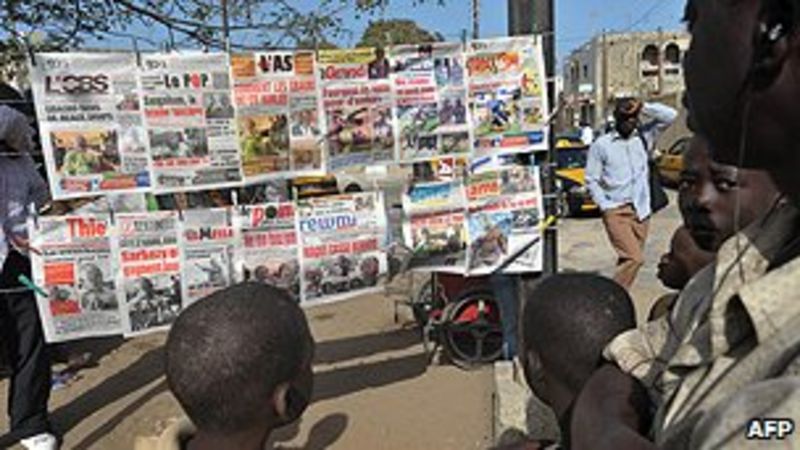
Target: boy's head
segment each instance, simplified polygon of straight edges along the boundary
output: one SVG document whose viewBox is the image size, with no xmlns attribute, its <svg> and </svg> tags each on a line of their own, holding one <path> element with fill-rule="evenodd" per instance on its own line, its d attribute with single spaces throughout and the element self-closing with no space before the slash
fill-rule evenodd
<svg viewBox="0 0 800 450">
<path fill-rule="evenodd" d="M 548 276 L 538 283 L 525 298 L 520 326 L 522 350 L 521 357 L 527 382 L 537 396 L 552 407 L 558 417 L 562 419 L 588 379 L 601 362 L 603 348 L 617 335 L 636 326 L 633 304 L 626 290 L 614 282 L 598 275 L 577 273 Z"/>
<path fill-rule="evenodd" d="M 708 142 L 701 135 L 694 135 L 684 158 L 684 168 L 680 174 L 679 197 L 679 204 L 685 225 L 700 248 L 706 251 L 716 252 L 725 240 L 729 238 L 739 229 L 746 227 L 765 214 L 774 203 L 779 193 L 768 173 L 762 170 L 737 169 L 733 166 L 720 164 L 712 160 Z M 737 227 L 736 220 L 736 209 L 738 205 L 739 211 L 739 222 Z"/>
<path fill-rule="evenodd" d="M 708 136 L 712 144 L 713 159 L 726 164 L 738 164 L 744 129 L 748 134 L 745 147 L 744 167 L 765 169 L 790 175 L 796 172 L 800 139 L 800 104 L 796 101 L 800 96 L 800 84 L 796 81 L 800 60 L 800 0 L 687 0 L 686 17 L 693 40 L 685 59 L 685 73 L 690 106 L 690 121 L 692 127 Z"/>
<path fill-rule="evenodd" d="M 657 276 L 666 287 L 681 291 L 695 274 L 714 260 L 715 254 L 700 249 L 686 227 L 681 225 L 675 232 L 670 243 L 670 251 L 662 256 L 658 266 Z"/>
<path fill-rule="evenodd" d="M 190 306 L 178 317 L 171 330 L 166 344 L 167 362 L 166 368 L 168 385 L 186 413 L 200 432 L 219 437 L 226 437 L 256 434 L 265 441 L 272 429 L 298 419 L 309 403 L 313 383 L 311 367 L 314 345 L 303 311 L 282 290 L 258 283 L 242 283 L 217 292 Z"/>
</svg>

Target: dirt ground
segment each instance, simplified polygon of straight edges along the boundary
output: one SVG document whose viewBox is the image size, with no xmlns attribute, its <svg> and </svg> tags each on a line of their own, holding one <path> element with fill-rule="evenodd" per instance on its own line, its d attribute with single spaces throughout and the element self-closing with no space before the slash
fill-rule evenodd
<svg viewBox="0 0 800 450">
<path fill-rule="evenodd" d="M 491 434 L 492 367 L 469 372 L 447 365 L 429 365 L 417 332 L 394 323 L 393 300 L 383 295 L 371 295 L 336 304 L 310 309 L 308 314 L 317 343 L 314 402 L 298 424 L 278 431 L 272 437 L 285 448 L 332 449 L 479 449 L 488 447 Z M 100 358 L 96 367 L 80 371 L 80 379 L 67 387 L 54 392 L 51 399 L 52 418 L 58 430 L 64 433 L 64 449 L 128 450 L 132 448 L 136 436 L 156 435 L 181 414 L 179 407 L 167 389 L 163 374 L 163 333 L 132 339 L 99 339 L 80 343 L 74 350 L 92 349 Z M 0 404 L 6 404 L 7 379 L 0 382 Z M 0 430 L 7 430 L 7 417 L 0 418 Z M 401 307 L 401 322 L 409 314 Z M 0 448 L 7 444 L 0 436 Z"/>
<path fill-rule="evenodd" d="M 417 332 L 394 322 L 394 300 L 386 295 L 373 295 L 308 310 L 308 314 L 317 343 L 315 400 L 299 424 L 277 431 L 273 439 L 285 448 L 326 449 L 482 449 L 489 447 L 492 434 L 492 367 L 467 372 L 448 365 L 429 365 Z M 89 340 L 75 345 L 75 351 L 92 350 L 99 359 L 95 367 L 81 371 L 79 380 L 52 394 L 51 403 L 53 422 L 64 435 L 64 449 L 129 450 L 137 436 L 156 435 L 180 415 L 179 407 L 167 390 L 163 375 L 163 333 L 124 341 L 118 338 Z M 615 257 L 597 217 L 561 221 L 559 234 L 560 270 L 590 270 L 612 275 Z M 653 300 L 664 292 L 655 276 L 658 258 L 666 249 L 679 219 L 674 203 L 653 220 L 646 255 L 647 261 L 633 290 L 640 318 L 644 316 Z M 7 379 L 0 382 L 0 404 L 6 404 Z M 400 322 L 408 322 L 408 312 L 401 307 Z M 7 430 L 7 418 L 2 413 L 0 430 Z M 9 445 L 0 434 L 0 448 Z M 401 291 L 408 292 L 410 286 L 399 286 Z"/>
</svg>

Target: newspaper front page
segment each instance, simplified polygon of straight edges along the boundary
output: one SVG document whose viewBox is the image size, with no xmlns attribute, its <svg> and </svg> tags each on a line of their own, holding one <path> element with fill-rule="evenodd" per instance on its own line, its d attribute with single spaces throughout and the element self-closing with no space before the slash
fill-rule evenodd
<svg viewBox="0 0 800 450">
<path fill-rule="evenodd" d="M 41 253 L 31 252 L 33 282 L 47 293 L 47 298 L 37 294 L 37 302 L 46 340 L 51 343 L 90 337 L 114 335 L 122 333 L 121 313 L 116 293 L 116 280 L 117 266 L 112 254 L 112 242 L 113 228 L 109 215 L 73 215 L 56 217 L 43 217 L 30 221 L 32 244 Z"/>
<path fill-rule="evenodd" d="M 31 79 L 42 144 L 52 195 L 55 200 L 88 196 L 113 192 L 142 192 L 151 188 L 150 161 L 138 85 L 135 54 L 111 53 L 96 54 L 76 53 L 42 53 L 35 56 L 36 64 L 31 67 Z"/>
<path fill-rule="evenodd" d="M 396 142 L 396 151 L 401 162 L 419 161 L 444 155 L 469 155 L 471 149 L 470 126 L 463 46 L 458 43 L 436 43 L 432 44 L 397 46 L 392 47 L 390 58 L 394 91 L 394 111 L 397 123 Z"/>
<path fill-rule="evenodd" d="M 143 334 L 168 328 L 183 308 L 181 273 L 181 253 L 179 238 L 179 213 L 168 211 L 135 214 L 121 214 L 116 216 L 118 241 L 117 256 L 119 267 L 117 286 L 123 315 L 124 332 L 126 336 Z"/>
<path fill-rule="evenodd" d="M 474 137 L 474 157 L 481 157 L 497 153 L 515 153 L 546 150 L 548 143 L 548 109 L 542 48 L 540 39 L 532 36 L 471 41 L 468 45 L 467 59 L 468 85 Z"/>
<path fill-rule="evenodd" d="M 298 202 L 298 228 L 302 253 L 301 302 L 306 305 L 338 300 L 378 290 L 388 273 L 388 265 L 385 251 L 382 247 L 387 233 L 386 216 L 382 192 L 373 192 L 308 199 Z"/>
<path fill-rule="evenodd" d="M 294 299 L 299 301 L 300 291 L 300 260 L 294 203 L 289 202 L 274 203 L 242 206 L 236 214 L 237 227 L 241 232 L 241 246 L 237 255 L 236 264 L 240 279 L 267 284 L 286 291 Z"/>
<path fill-rule="evenodd" d="M 538 167 L 526 166 L 512 166 L 473 175 L 469 179 L 467 185 L 469 247 L 467 257 L 469 275 L 484 275 L 492 273 L 528 244 L 539 238 L 537 243 L 518 257 L 502 271 L 506 273 L 538 272 L 542 270 L 543 260 L 541 236 L 539 224 L 543 216 L 541 189 Z"/>
<path fill-rule="evenodd" d="M 339 171 L 347 168 L 390 163 L 395 160 L 394 149 L 394 126 L 392 112 L 392 89 L 389 77 L 390 67 L 388 59 L 382 50 L 370 48 L 321 50 L 318 55 L 321 90 L 320 106 L 324 119 L 324 142 L 328 157 L 328 167 L 330 171 Z"/>
<path fill-rule="evenodd" d="M 404 224 L 404 236 L 406 245 L 413 251 L 409 268 L 440 271 L 450 273 L 466 273 L 467 232 L 466 223 L 466 199 L 463 180 L 415 184 L 403 197 L 403 207 L 406 217 Z"/>
<path fill-rule="evenodd" d="M 233 284 L 235 280 L 233 266 L 234 254 L 236 249 L 237 237 L 233 223 L 232 210 L 228 208 L 184 210 L 181 225 L 182 240 L 181 245 L 182 267 L 182 299 L 185 307 L 204 297 Z"/>
<path fill-rule="evenodd" d="M 238 134 L 240 141 L 245 182 L 251 184 L 278 177 L 316 175 L 324 173 L 314 52 L 307 51 L 282 51 L 275 52 L 233 55 L 231 60 L 238 117 Z"/>
<path fill-rule="evenodd" d="M 142 55 L 141 81 L 149 142 L 153 163 L 154 191 L 158 193 L 231 187 L 241 184 L 242 178 L 239 146 L 237 140 L 235 110 L 228 58 L 226 53 L 171 53 Z"/>
</svg>

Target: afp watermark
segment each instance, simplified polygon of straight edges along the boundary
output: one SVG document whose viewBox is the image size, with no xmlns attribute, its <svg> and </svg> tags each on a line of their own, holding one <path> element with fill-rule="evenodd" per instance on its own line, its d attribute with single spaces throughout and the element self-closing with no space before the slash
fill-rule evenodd
<svg viewBox="0 0 800 450">
<path fill-rule="evenodd" d="M 756 418 L 751 420 L 747 423 L 746 434 L 746 440 L 759 440 L 763 441 L 774 440 L 784 440 L 793 435 L 796 429 L 794 420 L 787 418 Z"/>
</svg>

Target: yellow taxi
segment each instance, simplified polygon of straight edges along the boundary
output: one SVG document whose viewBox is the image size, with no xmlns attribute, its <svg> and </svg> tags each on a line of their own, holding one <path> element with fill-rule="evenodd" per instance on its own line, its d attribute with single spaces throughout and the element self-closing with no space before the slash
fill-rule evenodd
<svg viewBox="0 0 800 450">
<path fill-rule="evenodd" d="M 690 137 L 679 138 L 668 150 L 666 150 L 656 157 L 656 164 L 662 183 L 667 186 L 674 187 L 678 186 L 681 171 L 683 170 L 683 156 L 689 145 Z"/>
<path fill-rule="evenodd" d="M 559 203 L 562 216 L 566 217 L 580 214 L 595 213 L 599 212 L 599 208 L 594 202 L 586 186 L 585 175 L 585 170 L 589 146 L 576 137 L 561 137 L 556 140 L 557 155 L 556 184 L 559 195 Z"/>
</svg>

